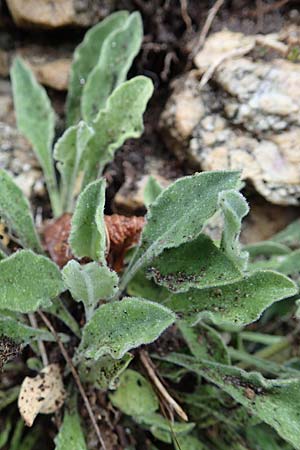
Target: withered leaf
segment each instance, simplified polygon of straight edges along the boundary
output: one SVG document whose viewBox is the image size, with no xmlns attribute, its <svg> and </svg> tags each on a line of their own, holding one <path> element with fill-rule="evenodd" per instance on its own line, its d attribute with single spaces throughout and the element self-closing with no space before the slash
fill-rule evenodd
<svg viewBox="0 0 300 450">
<path fill-rule="evenodd" d="M 49 414 L 53 413 L 63 405 L 66 395 L 59 366 L 56 364 L 50 364 L 43 369 L 35 378 L 26 377 L 21 386 L 18 401 L 18 407 L 21 415 L 27 426 L 31 427 L 36 417 L 40 413 L 45 414 Z"/>
</svg>

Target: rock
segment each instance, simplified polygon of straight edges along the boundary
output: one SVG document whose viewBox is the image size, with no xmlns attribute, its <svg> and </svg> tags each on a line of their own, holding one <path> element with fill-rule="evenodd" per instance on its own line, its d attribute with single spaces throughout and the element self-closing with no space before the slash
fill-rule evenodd
<svg viewBox="0 0 300 450">
<path fill-rule="evenodd" d="M 51 47 L 39 45 L 31 45 L 25 47 L 17 48 L 15 54 L 22 57 L 30 66 L 39 82 L 44 85 L 60 91 L 67 90 L 69 74 L 72 61 L 72 52 L 67 48 L 61 48 L 55 49 Z M 11 55 L 11 60 L 14 58 Z"/>
<path fill-rule="evenodd" d="M 109 14 L 113 8 L 113 0 L 24 0 L 7 0 L 7 5 L 12 15 L 14 21 L 18 26 L 26 28 L 38 27 L 41 28 L 56 28 L 70 26 L 81 26 L 86 27 L 98 22 L 102 18 Z"/>
<path fill-rule="evenodd" d="M 28 143 L 18 132 L 16 129 L 0 121 L 0 168 L 5 169 L 14 177 L 14 180 L 28 198 L 32 197 L 45 195 L 45 190 L 42 173 L 39 164 Z"/>
<path fill-rule="evenodd" d="M 272 44 L 272 51 L 286 45 L 276 40 L 274 35 L 265 36 L 263 40 L 227 31 L 213 34 L 195 60 L 200 71 L 192 71 L 173 84 L 173 92 L 161 117 L 160 124 L 166 143 L 179 159 L 188 161 L 197 170 L 201 169 L 206 170 L 235 169 L 241 170 L 243 179 L 249 181 L 261 195 L 271 202 L 280 205 L 300 205 L 300 66 L 277 56 L 267 62 L 257 59 L 257 48 L 247 55 L 237 59 L 225 59 L 212 73 L 212 78 L 204 87 L 200 85 L 201 76 L 225 51 L 245 46 L 253 41 L 263 43 L 268 47 Z"/>
<path fill-rule="evenodd" d="M 145 211 L 144 200 L 144 189 L 150 175 L 154 176 L 163 187 L 167 187 L 171 180 L 166 174 L 164 177 L 163 173 L 166 172 L 166 163 L 162 158 L 149 156 L 145 158 L 145 165 L 142 173 L 137 173 L 133 166 L 130 163 L 124 164 L 125 176 L 125 181 L 114 197 L 113 209 L 116 213 L 127 215 L 138 214 Z"/>
</svg>

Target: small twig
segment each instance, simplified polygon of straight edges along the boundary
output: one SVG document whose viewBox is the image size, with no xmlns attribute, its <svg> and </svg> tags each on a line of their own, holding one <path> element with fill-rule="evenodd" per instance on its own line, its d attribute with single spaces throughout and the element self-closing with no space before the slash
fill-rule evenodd
<svg viewBox="0 0 300 450">
<path fill-rule="evenodd" d="M 159 379 L 155 372 L 154 366 L 148 354 L 145 350 L 140 350 L 140 358 L 150 378 L 158 391 L 171 409 L 175 411 L 179 417 L 185 421 L 188 421 L 188 417 L 181 407 L 170 395 Z"/>
<path fill-rule="evenodd" d="M 178 61 L 178 59 L 175 52 L 168 52 L 166 55 L 164 62 L 164 66 L 163 70 L 160 75 L 162 80 L 165 81 L 167 81 L 170 71 L 170 68 L 172 61 Z"/>
<path fill-rule="evenodd" d="M 252 11 L 248 13 L 248 15 L 253 17 L 262 15 L 262 16 L 266 14 L 282 7 L 287 4 L 291 0 L 280 0 L 272 4 L 266 5 L 261 7 L 255 11 Z"/>
<path fill-rule="evenodd" d="M 225 60 L 230 59 L 237 57 L 243 56 L 248 53 L 252 50 L 255 44 L 254 42 L 245 47 L 231 50 L 220 57 L 213 63 L 212 63 L 203 75 L 199 84 L 199 88 L 202 89 L 207 83 L 211 78 L 216 70 Z"/>
<path fill-rule="evenodd" d="M 49 362 L 45 346 L 43 341 L 39 339 L 38 340 L 38 346 L 40 353 L 43 365 L 45 367 L 49 365 Z M 30 323 L 33 328 L 38 329 L 38 325 L 35 314 L 31 313 L 29 313 L 28 316 Z"/>
<path fill-rule="evenodd" d="M 192 28 L 192 21 L 190 15 L 189 17 L 188 8 L 188 0 L 180 0 L 181 10 L 181 15 L 184 22 L 188 31 L 190 31 Z"/>
<path fill-rule="evenodd" d="M 70 369 L 86 407 L 88 413 L 94 428 L 99 441 L 103 449 L 103 450 L 107 450 L 95 417 L 93 412 L 88 398 L 85 392 L 79 377 L 71 359 L 68 354 L 58 334 L 49 320 L 43 312 L 39 311 L 38 313 L 48 328 L 55 338 L 64 358 Z"/>
<path fill-rule="evenodd" d="M 212 24 L 217 14 L 224 3 L 224 0 L 217 0 L 210 10 L 209 11 L 206 20 L 199 36 L 199 38 L 197 42 L 189 56 L 189 60 L 192 60 L 194 57 L 200 50 L 203 46 Z"/>
</svg>

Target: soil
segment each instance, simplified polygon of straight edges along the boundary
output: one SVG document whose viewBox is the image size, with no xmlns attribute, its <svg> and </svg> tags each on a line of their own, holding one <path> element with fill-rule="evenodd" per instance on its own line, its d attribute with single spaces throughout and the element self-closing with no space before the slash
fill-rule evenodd
<svg viewBox="0 0 300 450">
<path fill-rule="evenodd" d="M 184 73 L 190 65 L 189 56 L 193 43 L 197 38 L 206 18 L 209 9 L 215 2 L 211 0 L 187 0 L 188 10 L 183 10 L 184 1 L 175 0 L 121 0 L 117 2 L 117 9 L 139 10 L 143 18 L 145 36 L 141 52 L 136 59 L 129 75 L 143 74 L 153 79 L 155 91 L 145 116 L 145 132 L 141 139 L 128 141 L 117 153 L 115 160 L 106 168 L 105 175 L 108 181 L 106 214 L 116 212 L 113 206 L 114 196 L 125 180 L 125 169 L 130 165 L 132 178 L 137 177 L 143 170 L 146 156 L 157 156 L 165 160 L 165 173 L 170 178 L 176 178 L 193 172 L 190 167 L 178 161 L 167 149 L 162 140 L 158 126 L 158 118 L 171 91 L 170 83 L 176 77 Z M 287 23 L 300 24 L 299 0 L 291 0 L 281 7 L 276 7 L 277 1 L 227 0 L 214 20 L 210 32 L 217 31 L 225 27 L 235 31 L 241 31 L 245 33 L 268 33 L 278 31 Z M 72 50 L 83 37 L 85 30 L 79 29 L 68 29 L 56 31 L 22 30 L 15 26 L 10 16 L 5 2 L 0 0 L 0 48 L 6 50 L 35 43 L 49 48 L 59 46 Z M 106 448 L 113 450 L 122 449 L 132 444 L 136 449 L 144 450 L 148 435 L 137 430 L 136 438 L 127 435 L 126 430 L 119 424 L 120 414 L 112 409 L 104 395 L 91 391 L 90 398 L 96 414 L 100 406 L 106 409 L 101 432 L 108 437 L 111 445 Z M 52 449 L 51 444 L 45 447 L 46 440 L 55 436 L 55 430 L 61 419 L 59 412 L 52 422 L 45 417 L 40 420 L 40 426 L 44 431 L 43 449 Z M 161 354 L 178 348 L 178 337 L 173 329 L 156 343 L 156 348 Z M 61 128 L 56 131 L 61 134 L 63 121 L 65 94 L 49 89 L 49 93 L 60 119 Z M 47 197 L 36 199 L 36 206 L 42 206 L 45 217 L 48 213 Z M 90 448 L 97 448 L 96 440 L 90 428 Z M 298 215 L 298 210 L 294 208 L 289 220 Z M 250 192 L 250 200 L 258 196 Z M 26 350 L 26 356 L 30 355 L 30 350 Z M 143 214 L 145 210 L 141 209 L 138 214 Z M 166 444 L 162 448 L 172 448 Z M 10 380 L 6 380 L 6 385 L 10 384 Z M 52 359 L 58 359 L 55 354 Z M 88 419 L 83 411 L 84 418 Z M 258 202 L 264 203 L 263 199 Z"/>
</svg>

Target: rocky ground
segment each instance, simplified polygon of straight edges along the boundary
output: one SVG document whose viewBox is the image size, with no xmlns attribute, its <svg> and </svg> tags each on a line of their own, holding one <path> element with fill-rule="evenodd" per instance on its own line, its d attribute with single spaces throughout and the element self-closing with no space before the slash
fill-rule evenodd
<svg viewBox="0 0 300 450">
<path fill-rule="evenodd" d="M 40 82 L 47 88 L 57 114 L 57 136 L 64 129 L 64 104 L 73 50 L 82 38 L 86 29 L 116 9 L 140 10 L 144 21 L 145 35 L 142 49 L 129 75 L 144 74 L 152 78 L 155 85 L 155 92 L 145 117 L 145 132 L 141 140 L 128 142 L 119 151 L 114 162 L 108 166 L 105 173 L 108 183 L 107 213 L 116 212 L 127 215 L 144 215 L 143 188 L 150 173 L 164 185 L 181 176 L 196 171 L 234 168 L 242 171 L 245 184 L 244 191 L 251 205 L 251 212 L 244 223 L 243 242 L 254 242 L 268 238 L 299 216 L 300 192 L 300 16 L 299 1 L 269 1 L 237 0 L 225 1 L 212 23 L 206 39 L 199 43 L 199 37 L 209 10 L 215 2 L 194 0 L 63 0 L 59 1 L 21 0 L 0 0 L 0 165 L 11 172 L 19 185 L 33 202 L 37 219 L 49 217 L 49 207 L 41 171 L 29 145 L 16 129 L 9 77 L 9 67 L 15 55 L 21 55 L 31 66 Z"/>
</svg>

